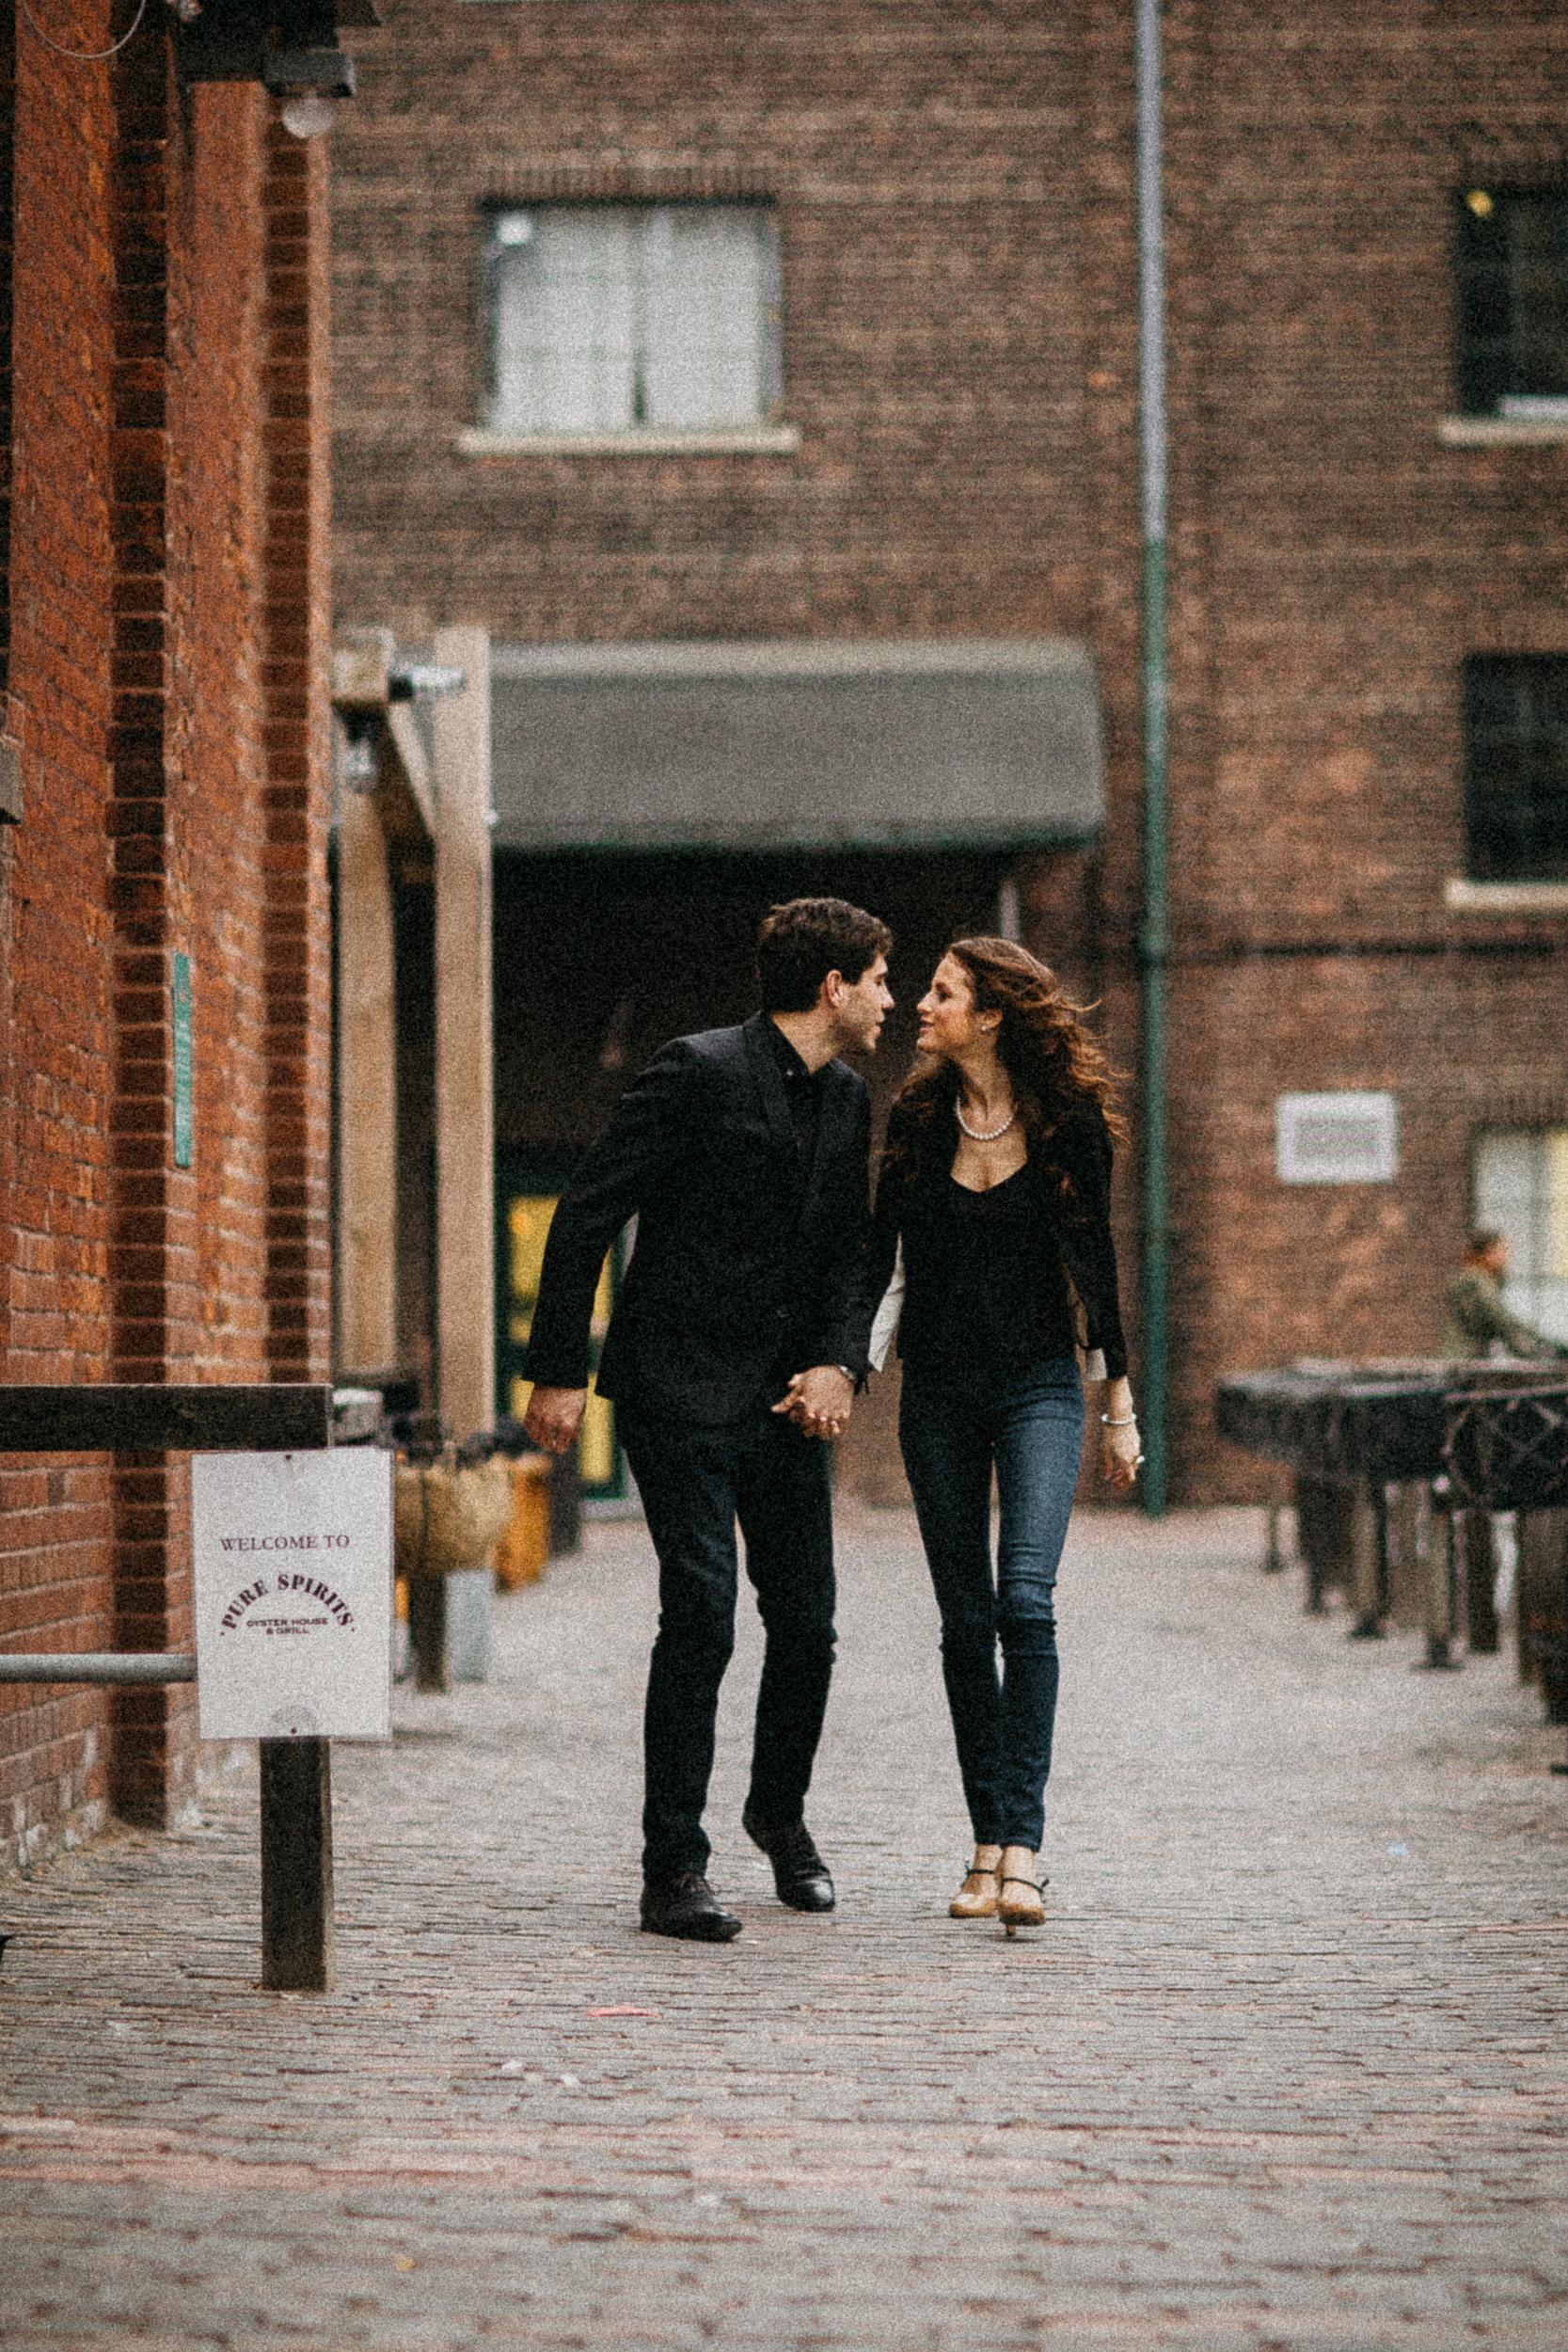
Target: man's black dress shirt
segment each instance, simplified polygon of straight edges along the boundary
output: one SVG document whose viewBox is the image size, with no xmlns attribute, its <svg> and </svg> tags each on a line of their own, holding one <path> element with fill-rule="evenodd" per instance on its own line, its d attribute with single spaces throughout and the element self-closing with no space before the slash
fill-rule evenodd
<svg viewBox="0 0 1568 2352">
<path fill-rule="evenodd" d="M 782 1078 L 794 1129 L 807 1168 L 811 1167 L 816 1143 L 827 1064 L 815 1073 L 809 1071 L 801 1057 L 770 1015 L 766 1024 L 768 1041 Z"/>
</svg>

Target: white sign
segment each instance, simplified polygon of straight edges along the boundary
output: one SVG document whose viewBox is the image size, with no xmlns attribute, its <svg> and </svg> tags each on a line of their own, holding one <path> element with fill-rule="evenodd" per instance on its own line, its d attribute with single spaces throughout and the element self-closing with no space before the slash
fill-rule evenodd
<svg viewBox="0 0 1568 2352">
<path fill-rule="evenodd" d="M 392 1456 L 377 1447 L 289 1453 L 196 1454 L 191 1467 L 199 1734 L 206 1739 L 321 1737 L 377 1740 L 388 1739 L 392 1623 Z"/>
<path fill-rule="evenodd" d="M 1321 1184 L 1393 1182 L 1399 1171 L 1399 1127 L 1397 1100 L 1392 1093 L 1370 1090 L 1290 1094 L 1277 1098 L 1275 1115 L 1276 1174 L 1282 1184 Z"/>
</svg>

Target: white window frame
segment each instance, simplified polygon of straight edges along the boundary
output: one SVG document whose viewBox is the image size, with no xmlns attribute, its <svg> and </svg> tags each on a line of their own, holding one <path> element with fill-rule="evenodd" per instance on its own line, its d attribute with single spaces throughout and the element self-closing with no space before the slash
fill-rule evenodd
<svg viewBox="0 0 1568 2352">
<path fill-rule="evenodd" d="M 1568 1342 L 1568 1120 L 1537 1122 L 1496 1121 L 1476 1128 L 1471 1144 L 1471 1222 L 1476 1228 L 1502 1230 L 1511 1241 L 1511 1262 L 1503 1295 L 1510 1311 L 1559 1342 Z M 1526 1145 L 1528 1158 L 1535 1163 L 1525 1171 L 1525 1184 L 1510 1182 L 1503 1167 L 1509 1145 Z M 1487 1169 L 1488 1146 L 1494 1154 L 1491 1171 Z"/>
<path fill-rule="evenodd" d="M 492 208 L 485 254 L 485 325 L 491 357 L 486 421 L 457 436 L 459 453 L 473 456 L 669 453 L 687 452 L 788 453 L 800 447 L 800 433 L 777 416 L 782 397 L 779 242 L 773 209 L 763 201 L 622 201 L 518 204 Z M 602 318 L 595 323 L 609 340 L 597 355 L 602 380 L 594 386 L 589 346 L 562 355 L 566 395 L 548 415 L 549 345 L 534 353 L 533 416 L 504 401 L 501 345 L 509 255 L 535 239 L 546 220 L 612 220 L 625 241 L 617 254 L 614 237 L 607 237 Z M 658 269 L 679 271 L 679 230 L 700 216 L 744 217 L 760 245 L 754 330 L 754 399 L 743 403 L 752 413 L 692 419 L 669 412 L 694 379 L 681 379 L 680 291 L 672 297 Z M 562 408 L 624 405 L 625 415 L 562 414 Z M 749 326 L 730 348 L 730 360 L 748 348 Z M 515 325 L 526 369 L 525 322 Z M 583 281 L 594 294 L 594 263 L 589 262 Z M 657 413 L 661 378 L 668 413 Z M 660 328 L 660 292 L 667 297 Z"/>
</svg>

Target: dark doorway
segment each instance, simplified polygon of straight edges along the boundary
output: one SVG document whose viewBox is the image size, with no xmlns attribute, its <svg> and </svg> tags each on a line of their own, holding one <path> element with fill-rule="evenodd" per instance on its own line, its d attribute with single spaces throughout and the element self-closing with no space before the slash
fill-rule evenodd
<svg viewBox="0 0 1568 2352">
<path fill-rule="evenodd" d="M 497 1151 L 582 1145 L 594 1136 L 632 1076 L 669 1038 L 745 1019 L 756 1007 L 752 955 L 758 920 L 769 905 L 800 894 L 845 897 L 884 917 L 896 933 L 890 977 L 897 1004 L 869 1075 L 879 1112 L 908 1069 L 914 1046 L 914 1007 L 946 942 L 965 930 L 997 928 L 998 892 L 1012 861 L 996 854 L 788 853 L 764 858 L 652 854 L 611 857 L 497 855 L 495 876 Z"/>
</svg>

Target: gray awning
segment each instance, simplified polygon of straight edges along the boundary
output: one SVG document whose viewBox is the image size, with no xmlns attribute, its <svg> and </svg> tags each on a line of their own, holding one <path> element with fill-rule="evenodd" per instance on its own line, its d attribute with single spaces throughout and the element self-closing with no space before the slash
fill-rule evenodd
<svg viewBox="0 0 1568 2352">
<path fill-rule="evenodd" d="M 1104 818 L 1099 693 L 1089 648 L 1073 640 L 942 639 L 495 646 L 491 661 L 497 847 L 535 851 L 572 850 L 1026 847 L 1085 841 Z"/>
</svg>

